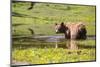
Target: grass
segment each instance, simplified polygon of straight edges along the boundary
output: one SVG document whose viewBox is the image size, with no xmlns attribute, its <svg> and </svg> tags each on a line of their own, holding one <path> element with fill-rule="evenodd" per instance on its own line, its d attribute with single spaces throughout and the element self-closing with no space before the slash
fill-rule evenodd
<svg viewBox="0 0 100 67">
<path fill-rule="evenodd" d="M 86 24 L 87 30 L 88 31 L 87 34 L 90 35 L 95 35 L 95 19 L 96 21 L 95 16 L 95 6 L 88 6 L 72 5 L 68 5 L 60 4 L 62 5 L 56 4 L 51 4 L 37 3 L 35 4 L 33 9 L 31 10 L 27 10 L 28 6 L 29 8 L 30 3 L 24 3 L 18 2 L 20 3 L 16 3 L 12 4 L 12 11 L 15 15 L 12 16 L 12 24 L 22 24 L 24 25 L 14 26 L 13 25 L 13 30 L 16 30 L 16 32 L 14 31 L 12 31 L 13 35 L 31 35 L 30 30 L 29 32 L 28 28 L 32 28 L 37 36 L 37 34 L 48 35 L 53 35 L 55 34 L 54 25 L 55 23 L 59 23 L 63 22 L 67 23 L 68 22 L 76 22 L 74 23 L 80 22 L 84 22 Z M 48 5 L 50 6 L 47 6 Z"/>
<path fill-rule="evenodd" d="M 21 50 L 23 49 L 19 50 L 14 50 L 13 53 L 12 58 L 17 61 L 21 61 L 24 62 L 22 61 L 29 62 L 31 64 L 40 64 L 53 63 L 57 63 L 70 62 L 74 62 L 87 61 L 91 61 L 95 60 L 95 50 L 94 49 L 90 49 L 76 50 L 72 51 L 74 50 L 69 50 L 60 48 L 56 49 L 52 48 L 47 48 L 43 49 L 39 48 L 40 49 L 34 48 L 28 48 L 30 49 Z"/>
<path fill-rule="evenodd" d="M 21 42 L 23 41 L 15 41 L 13 44 L 12 59 L 17 61 L 18 63 L 18 61 L 23 62 L 27 62 L 31 64 L 41 64 L 54 63 L 58 63 L 69 62 L 73 62 L 88 61 L 94 61 L 96 57 L 95 54 L 96 56 L 95 48 L 96 44 L 95 46 L 95 40 L 84 40 L 86 41 L 82 40 L 76 41 L 76 44 L 73 45 L 77 45 L 79 49 L 72 49 L 74 50 L 70 49 L 66 49 L 68 48 L 65 46 L 69 45 L 70 41 L 69 43 L 68 41 L 66 45 L 66 41 L 58 42 L 58 48 L 55 48 L 55 43 L 49 42 L 50 43 L 40 41 L 36 42 L 35 40 L 30 41 L 30 39 L 28 43 L 28 41 Z"/>
<path fill-rule="evenodd" d="M 55 34 L 54 24 L 57 23 L 65 22 L 66 23 L 75 23 L 82 22 L 86 24 L 87 31 L 87 35 L 96 35 L 95 31 L 96 27 L 95 28 L 96 23 L 95 12 L 95 6 L 84 6 L 80 5 L 60 4 L 40 3 L 35 3 L 34 8 L 31 10 L 27 10 L 27 9 L 30 5 L 30 3 L 26 2 L 19 2 L 15 3 L 12 3 L 12 36 L 15 37 L 14 35 L 19 36 L 28 36 L 32 35 L 30 30 L 28 29 L 30 28 L 34 31 L 34 35 L 57 35 L 59 34 Z M 12 53 L 12 60 L 20 61 L 23 62 L 25 61 L 32 64 L 39 64 L 54 63 L 71 62 L 88 61 L 96 60 L 95 48 L 96 44 L 95 45 L 95 40 L 80 40 L 75 43 L 81 48 L 73 50 L 69 49 L 66 48 L 66 41 L 58 42 L 58 44 L 59 48 L 54 48 L 55 44 L 56 43 L 48 42 L 47 44 L 47 42 L 31 39 L 26 39 L 26 38 L 23 40 L 20 39 L 16 40 L 14 38 L 12 45 L 13 48 Z"/>
</svg>

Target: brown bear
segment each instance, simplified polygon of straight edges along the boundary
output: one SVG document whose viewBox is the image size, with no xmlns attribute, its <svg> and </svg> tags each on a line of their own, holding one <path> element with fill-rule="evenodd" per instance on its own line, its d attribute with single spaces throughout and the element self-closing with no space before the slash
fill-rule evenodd
<svg viewBox="0 0 100 67">
<path fill-rule="evenodd" d="M 74 24 L 76 23 L 69 24 L 65 24 L 62 22 L 61 24 L 57 24 L 56 22 L 55 27 L 56 33 L 64 33 L 65 34 L 65 38 L 68 39 L 86 39 L 86 35 L 87 31 L 85 25 L 82 23 L 78 23 Z"/>
</svg>

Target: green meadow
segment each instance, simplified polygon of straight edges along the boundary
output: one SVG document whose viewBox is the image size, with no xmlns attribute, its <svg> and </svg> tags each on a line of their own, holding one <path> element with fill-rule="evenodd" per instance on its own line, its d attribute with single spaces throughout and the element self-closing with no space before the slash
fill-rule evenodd
<svg viewBox="0 0 100 67">
<path fill-rule="evenodd" d="M 12 14 L 13 12 L 14 16 L 12 16 L 12 34 L 15 35 L 31 35 L 30 30 L 29 32 L 28 28 L 32 28 L 34 31 L 34 33 L 40 35 L 38 34 L 43 35 L 55 35 L 54 24 L 57 23 L 66 22 L 64 23 L 71 22 L 82 22 L 86 24 L 87 30 L 88 31 L 87 34 L 90 35 L 95 35 L 95 19 L 96 21 L 95 16 L 95 6 L 88 6 L 72 5 L 66 5 L 60 4 L 62 5 L 57 4 L 37 3 L 35 4 L 32 10 L 27 10 L 27 9 L 30 5 L 30 3 L 24 3 L 18 2 L 20 3 L 16 3 L 12 4 Z"/>
<path fill-rule="evenodd" d="M 87 35 L 96 35 L 96 27 L 95 8 L 97 7 L 93 6 L 76 5 L 66 4 L 60 4 L 42 3 L 35 3 L 35 6 L 34 4 L 33 9 L 29 10 L 27 9 L 30 7 L 30 3 L 28 2 L 15 2 L 17 3 L 12 3 L 12 40 L 13 38 L 12 49 L 12 61 L 15 60 L 17 61 L 15 62 L 27 62 L 31 64 L 38 64 L 55 63 L 72 62 L 88 61 L 92 61 L 96 60 L 95 52 L 96 46 L 95 39 L 81 40 L 77 41 L 79 48 L 81 45 L 81 48 L 73 50 L 61 47 L 56 48 L 54 47 L 49 47 L 55 45 L 55 44 L 56 43 L 52 42 L 47 43 L 49 42 L 40 41 L 42 42 L 33 39 L 29 39 L 25 40 L 26 39 L 21 40 L 17 39 L 18 40 L 13 39 L 14 38 L 16 38 L 20 36 L 28 36 L 26 37 L 35 36 L 47 36 L 64 35 L 62 34 L 56 34 L 55 31 L 55 25 L 53 24 L 58 23 L 60 24 L 61 22 L 68 23 L 74 23 L 83 22 L 86 26 L 87 31 Z M 60 46 L 65 44 L 66 41 L 62 41 L 64 42 L 58 42 L 58 43 Z M 49 46 L 45 46 L 48 45 L 50 45 Z M 33 30 L 33 34 L 32 32 Z M 38 46 L 40 47 L 37 47 Z"/>
</svg>

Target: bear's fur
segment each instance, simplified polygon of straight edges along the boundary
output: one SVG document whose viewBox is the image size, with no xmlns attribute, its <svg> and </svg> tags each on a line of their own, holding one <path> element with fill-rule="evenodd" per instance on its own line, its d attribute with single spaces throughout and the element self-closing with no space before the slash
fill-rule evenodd
<svg viewBox="0 0 100 67">
<path fill-rule="evenodd" d="M 86 39 L 86 35 L 87 31 L 85 25 L 82 23 L 76 23 L 68 24 L 64 24 L 63 22 L 60 24 L 55 24 L 56 33 L 64 33 L 65 34 L 65 38 L 68 39 Z"/>
</svg>

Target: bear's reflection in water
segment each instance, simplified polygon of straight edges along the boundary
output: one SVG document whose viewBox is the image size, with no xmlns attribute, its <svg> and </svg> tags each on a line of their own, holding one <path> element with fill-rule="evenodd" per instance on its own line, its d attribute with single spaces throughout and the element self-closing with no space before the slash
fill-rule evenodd
<svg viewBox="0 0 100 67">
<path fill-rule="evenodd" d="M 78 49 L 78 46 L 76 40 L 70 40 L 68 44 L 68 42 L 66 42 L 66 47 L 69 49 L 74 50 Z"/>
<path fill-rule="evenodd" d="M 34 48 L 44 48 L 42 49 L 47 48 L 58 48 L 69 49 L 73 50 L 81 48 L 78 46 L 79 44 L 77 40 L 71 40 L 61 39 L 57 39 L 53 40 L 52 38 L 53 42 L 51 41 L 47 41 L 47 39 L 42 39 L 44 38 L 40 39 L 26 39 L 22 41 L 21 39 L 21 41 L 17 40 L 13 42 L 15 48 L 20 48 L 21 46 L 21 49 Z M 18 43 L 15 43 L 16 42 Z"/>
<path fill-rule="evenodd" d="M 67 40 L 69 41 L 64 41 L 63 44 L 62 42 L 58 43 L 60 42 L 56 42 L 55 44 L 55 48 L 62 48 L 67 49 L 74 50 L 78 49 L 78 42 L 75 40 Z M 62 43 L 62 44 L 61 44 L 59 43 Z"/>
<path fill-rule="evenodd" d="M 26 42 L 28 41 L 24 42 L 21 42 L 17 41 L 19 42 L 15 44 L 14 42 L 13 45 L 14 43 L 14 48 L 26 49 L 29 48 L 59 48 L 68 49 L 75 50 L 73 49 L 78 49 L 78 44 L 77 46 L 78 42 L 75 40 L 69 40 L 67 41 L 63 40 L 65 41 L 62 41 L 58 42 L 60 41 L 50 42 L 43 42 L 39 41 L 35 42 Z"/>
</svg>

